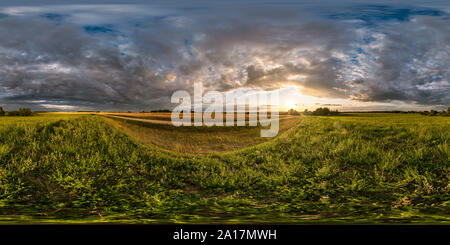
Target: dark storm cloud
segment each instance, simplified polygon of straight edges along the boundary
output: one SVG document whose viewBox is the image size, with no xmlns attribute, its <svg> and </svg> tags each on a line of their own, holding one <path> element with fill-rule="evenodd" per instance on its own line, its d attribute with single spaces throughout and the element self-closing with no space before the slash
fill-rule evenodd
<svg viewBox="0 0 450 245">
<path fill-rule="evenodd" d="M 168 97 L 170 92 L 164 84 L 164 78 L 151 68 L 154 62 L 142 56 L 134 57 L 122 57 L 118 49 L 113 45 L 107 45 L 84 32 L 80 27 L 71 24 L 55 25 L 45 20 L 37 20 L 31 21 L 19 19 L 2 19 L 0 23 L 0 42 L 2 50 L 0 54 L 0 72 L 2 76 L 1 86 L 3 91 L 7 95 L 4 100 L 15 101 L 38 101 L 42 100 L 53 103 L 55 101 L 66 101 L 70 104 L 77 105 L 89 104 L 95 107 L 103 105 L 110 105 L 114 108 L 126 105 L 135 107 L 146 102 L 151 103 L 163 96 Z"/>
<path fill-rule="evenodd" d="M 198 5 L 166 4 L 161 2 L 155 5 L 63 5 L 18 7 L 6 4 L 0 11 L 0 104 L 29 104 L 41 109 L 67 105 L 76 108 L 117 109 L 144 109 L 167 107 L 172 91 L 190 88 L 195 81 L 202 81 L 206 88 L 224 91 L 239 88 L 254 88 L 275 89 L 288 85 L 297 85 L 305 94 L 323 97 L 351 99 L 362 101 L 384 101 L 399 100 L 422 104 L 441 105 L 449 103 L 449 82 L 450 22 L 448 12 L 420 7 L 358 6 L 350 9 L 343 5 L 330 7 L 309 4 L 254 4 L 240 5 L 203 3 Z M 315 12 L 328 13 L 335 10 L 335 14 L 314 14 Z"/>
<path fill-rule="evenodd" d="M 373 101 L 388 100 L 397 100 L 414 101 L 423 104 L 441 104 L 445 105 L 450 103 L 450 29 L 449 20 L 430 17 L 417 17 L 414 21 L 403 24 L 401 29 L 395 26 L 384 29 L 385 35 L 375 46 L 366 49 L 372 56 L 376 57 L 376 61 L 368 65 L 374 74 L 365 78 L 355 87 L 361 87 L 361 90 L 355 90 L 355 96 L 359 95 L 361 99 Z"/>
</svg>

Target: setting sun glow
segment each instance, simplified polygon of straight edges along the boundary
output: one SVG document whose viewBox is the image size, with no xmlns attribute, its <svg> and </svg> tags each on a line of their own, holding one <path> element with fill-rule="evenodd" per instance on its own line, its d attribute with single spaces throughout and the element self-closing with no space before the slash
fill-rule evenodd
<svg viewBox="0 0 450 245">
<path fill-rule="evenodd" d="M 285 106 L 287 110 L 291 109 L 295 109 L 296 108 L 296 104 L 295 101 L 291 100 L 285 102 Z"/>
</svg>

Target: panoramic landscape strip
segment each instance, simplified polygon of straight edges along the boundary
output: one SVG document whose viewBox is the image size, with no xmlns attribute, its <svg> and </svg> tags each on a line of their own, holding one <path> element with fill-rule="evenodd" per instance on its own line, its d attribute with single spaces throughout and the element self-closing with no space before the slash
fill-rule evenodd
<svg viewBox="0 0 450 245">
<path fill-rule="evenodd" d="M 49 237 L 46 241 L 93 241 L 86 234 L 92 234 L 103 243 L 108 239 L 130 243 L 134 240 L 208 244 L 222 240 L 226 242 L 267 242 L 280 244 L 295 241 L 351 241 L 394 242 L 385 232 L 406 244 L 406 239 L 425 238 L 429 244 L 438 232 L 448 237 L 450 220 L 450 2 L 445 0 L 339 0 L 286 0 L 282 1 L 226 0 L 1 0 L 0 5 L 0 234 L 17 239 Z"/>
</svg>

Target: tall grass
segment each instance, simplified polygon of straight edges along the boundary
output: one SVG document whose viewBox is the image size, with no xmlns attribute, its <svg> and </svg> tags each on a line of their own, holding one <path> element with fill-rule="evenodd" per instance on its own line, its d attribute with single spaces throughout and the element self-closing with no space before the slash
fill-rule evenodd
<svg viewBox="0 0 450 245">
<path fill-rule="evenodd" d="M 416 115 L 395 115 L 387 114 L 375 117 L 355 116 L 305 118 L 293 129 L 271 141 L 232 153 L 186 156 L 159 150 L 155 147 L 143 145 L 97 116 L 84 116 L 77 119 L 41 121 L 11 124 L 0 122 L 0 220 L 7 222 L 212 222 L 423 222 L 449 223 L 449 178 L 450 174 L 449 144 L 450 120 L 443 117 L 423 117 Z"/>
</svg>

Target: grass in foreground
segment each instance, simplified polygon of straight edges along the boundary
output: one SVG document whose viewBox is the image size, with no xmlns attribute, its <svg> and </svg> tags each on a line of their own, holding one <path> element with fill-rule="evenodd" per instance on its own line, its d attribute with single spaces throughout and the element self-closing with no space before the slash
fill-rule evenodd
<svg viewBox="0 0 450 245">
<path fill-rule="evenodd" d="M 151 146 L 145 146 L 96 116 L 86 116 L 75 119 L 28 123 L 0 124 L 0 220 L 5 223 L 35 222 L 39 223 L 132 222 L 247 223 L 255 222 L 288 223 L 312 222 L 343 223 L 450 223 L 449 200 L 449 142 L 450 122 L 448 118 L 385 114 L 374 117 L 362 116 L 303 118 L 297 126 L 272 141 L 236 152 L 201 156 L 184 156 L 160 150 Z"/>
</svg>

